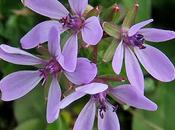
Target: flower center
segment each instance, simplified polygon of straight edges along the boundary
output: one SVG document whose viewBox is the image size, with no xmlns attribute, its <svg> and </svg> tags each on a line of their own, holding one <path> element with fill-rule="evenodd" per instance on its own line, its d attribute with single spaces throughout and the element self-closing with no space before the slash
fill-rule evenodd
<svg viewBox="0 0 175 130">
<path fill-rule="evenodd" d="M 85 21 L 83 17 L 78 16 L 74 15 L 76 16 L 73 16 L 69 14 L 68 16 L 59 20 L 59 22 L 63 24 L 63 27 L 67 27 L 73 30 L 73 31 L 77 31 L 76 32 L 80 30 L 83 26 Z"/>
<path fill-rule="evenodd" d="M 59 73 L 62 69 L 61 65 L 59 64 L 55 58 L 51 59 L 47 64 L 45 64 L 44 68 L 40 69 L 41 75 L 44 76 L 45 79 L 47 79 L 47 78 L 50 73 L 51 75 Z"/>
<path fill-rule="evenodd" d="M 97 94 L 93 95 L 93 96 L 95 100 L 98 104 L 99 113 L 101 118 L 103 119 L 104 118 L 104 114 L 107 110 L 106 99 L 106 92 L 104 92 Z"/>
<path fill-rule="evenodd" d="M 123 37 L 124 43 L 130 46 L 134 46 L 132 47 L 136 46 L 140 48 L 140 49 L 144 49 L 146 47 L 143 45 L 145 40 L 143 35 L 138 33 L 136 33 L 136 34 L 130 37 L 126 34 L 123 35 Z"/>
<path fill-rule="evenodd" d="M 104 118 L 104 114 L 108 109 L 108 105 L 106 104 L 109 104 L 107 100 L 108 100 L 106 96 L 107 96 L 107 92 L 104 92 L 100 93 L 93 95 L 94 100 L 96 101 L 98 106 L 99 112 L 100 117 L 103 119 Z M 118 108 L 118 106 L 114 107 L 113 105 L 113 112 L 117 112 L 116 111 Z"/>
</svg>

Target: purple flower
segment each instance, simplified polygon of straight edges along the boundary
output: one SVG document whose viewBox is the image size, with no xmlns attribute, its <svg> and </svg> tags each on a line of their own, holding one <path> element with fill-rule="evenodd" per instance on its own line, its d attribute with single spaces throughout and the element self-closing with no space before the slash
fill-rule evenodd
<svg viewBox="0 0 175 130">
<path fill-rule="evenodd" d="M 59 108 L 63 109 L 64 108 L 76 100 L 86 95 L 87 94 L 91 95 L 89 102 L 88 102 L 80 113 L 75 123 L 73 130 L 91 130 L 93 129 L 94 119 L 95 121 L 96 108 L 98 108 L 98 129 L 101 130 L 108 130 L 106 129 L 113 130 L 120 130 L 119 120 L 116 114 L 117 107 L 114 106 L 110 104 L 108 99 L 107 98 L 108 95 L 111 95 L 119 101 L 124 104 L 138 108 L 153 111 L 157 110 L 157 105 L 148 99 L 142 94 L 140 93 L 140 89 L 138 92 L 138 89 L 130 85 L 123 85 L 113 88 L 108 88 L 107 84 L 97 83 L 91 83 L 86 85 L 76 88 L 76 91 L 71 94 L 63 99 L 59 104 Z"/>
<path fill-rule="evenodd" d="M 61 91 L 60 86 L 57 80 L 57 76 L 61 74 L 62 73 L 64 73 L 69 80 L 73 83 L 78 85 L 91 82 L 91 80 L 93 80 L 97 73 L 97 69 L 95 64 L 91 63 L 88 59 L 82 58 L 78 58 L 76 68 L 74 72 L 68 72 L 67 69 L 69 66 L 69 64 L 64 64 L 67 59 L 69 63 L 69 57 L 65 54 L 64 53 L 64 49 L 62 53 L 61 51 L 60 44 L 58 43 L 60 39 L 59 38 L 58 31 L 54 28 L 52 28 L 50 32 L 48 46 L 49 51 L 51 56 L 49 60 L 43 60 L 31 54 L 17 48 L 11 47 L 7 45 L 3 45 L 5 44 L 0 45 L 0 58 L 8 62 L 21 65 L 36 65 L 40 64 L 42 67 L 37 70 L 33 71 L 20 71 L 10 74 L 3 78 L 0 82 L 0 89 L 2 93 L 2 100 L 7 101 L 9 101 L 17 99 L 23 96 L 33 89 L 42 79 L 46 81 L 49 75 L 51 75 L 52 79 L 51 84 L 49 89 L 47 107 L 47 119 L 48 123 L 50 123 L 57 119 L 59 114 L 58 104 L 59 104 L 61 97 Z M 70 50 L 65 50 L 65 51 L 69 51 Z"/>
<path fill-rule="evenodd" d="M 62 32 L 69 29 L 73 32 L 71 37 L 68 40 L 66 44 L 67 49 L 71 51 L 68 51 L 63 53 L 67 53 L 71 52 L 70 56 L 69 54 L 70 59 L 76 59 L 78 51 L 78 42 L 77 35 L 80 31 L 81 32 L 84 42 L 91 45 L 95 45 L 101 40 L 103 33 L 103 31 L 101 25 L 100 25 L 98 17 L 93 16 L 85 20 L 86 19 L 82 16 L 88 4 L 88 0 L 69 0 L 69 3 L 74 13 L 75 14 L 70 14 L 67 10 L 61 3 L 56 0 L 24 0 L 23 2 L 25 6 L 26 6 L 31 9 L 40 14 L 56 20 L 51 20 L 40 23 L 29 32 L 21 39 L 21 43 L 23 48 L 28 49 L 35 47 L 40 44 L 46 42 L 48 39 L 48 35 L 50 28 L 54 26 L 55 27 Z M 72 60 L 71 66 L 72 64 L 72 70 L 75 70 L 76 64 L 76 60 Z"/>
<path fill-rule="evenodd" d="M 140 23 L 133 25 L 129 30 L 123 29 L 122 36 L 121 34 L 122 39 L 115 52 L 112 63 L 113 68 L 116 74 L 120 74 L 121 69 L 122 67 L 124 54 L 125 52 L 125 64 L 127 76 L 131 84 L 136 87 L 139 87 L 142 92 L 144 88 L 144 79 L 143 74 L 138 61 L 139 60 L 140 62 L 149 73 L 155 78 L 159 80 L 164 82 L 168 82 L 174 80 L 175 76 L 175 70 L 173 65 L 169 59 L 161 52 L 157 49 L 149 45 L 145 44 L 145 41 L 156 42 L 161 42 L 173 39 L 175 38 L 175 32 L 173 31 L 164 30 L 152 28 L 142 28 L 153 21 L 151 18 L 150 20 L 144 21 Z"/>
</svg>

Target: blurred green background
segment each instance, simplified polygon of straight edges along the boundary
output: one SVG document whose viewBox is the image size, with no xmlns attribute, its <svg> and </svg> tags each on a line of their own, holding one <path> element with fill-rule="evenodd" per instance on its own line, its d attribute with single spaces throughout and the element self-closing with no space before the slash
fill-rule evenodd
<svg viewBox="0 0 175 130">
<path fill-rule="evenodd" d="M 14 102 L 4 102 L 0 101 L 0 130 L 71 130 L 72 127 L 78 114 L 86 102 L 88 97 L 85 98 L 78 101 L 77 102 L 61 112 L 59 120 L 52 124 L 47 125 L 45 117 L 45 106 L 46 106 L 44 90 L 42 86 L 38 86 L 34 90 L 24 97 Z M 134 109 L 130 109 L 126 110 L 121 107 L 116 111 L 119 117 L 121 126 L 121 130 L 175 130 L 175 81 L 170 83 L 162 83 L 156 80 L 155 80 L 146 73 L 145 74 L 145 92 L 147 96 L 158 104 L 159 108 L 156 112 L 149 112 L 141 110 Z M 20 47 L 19 41 L 22 36 L 34 26 L 38 23 L 47 19 L 47 18 L 31 12 L 25 9 L 22 4 L 20 0 L 0 0 L 0 43 L 3 43 L 18 47 Z M 138 0 L 139 6 L 140 4 L 139 11 L 136 22 L 152 18 L 153 18 L 155 22 L 151 26 L 158 27 L 164 29 L 175 30 L 175 0 Z M 90 4 L 94 6 L 98 5 L 102 5 L 104 8 L 104 10 L 111 6 L 116 2 L 118 3 L 122 11 L 126 11 L 133 6 L 134 0 L 90 0 Z M 155 46 L 165 53 L 169 57 L 174 64 L 175 62 L 175 41 L 170 41 L 163 43 L 149 43 L 154 46 Z M 31 69 L 30 67 L 26 67 L 9 64 L 3 61 L 0 61 L 0 76 L 1 78 L 8 74 L 17 70 Z M 113 73 L 112 69 L 110 64 L 100 64 L 99 69 L 100 73 Z M 99 54 L 99 58 L 106 48 L 102 46 Z M 60 0 L 64 5 L 68 6 L 67 0 Z M 88 53 L 80 53 L 84 56 L 88 56 Z M 93 130 L 98 130 L 95 126 Z"/>
</svg>

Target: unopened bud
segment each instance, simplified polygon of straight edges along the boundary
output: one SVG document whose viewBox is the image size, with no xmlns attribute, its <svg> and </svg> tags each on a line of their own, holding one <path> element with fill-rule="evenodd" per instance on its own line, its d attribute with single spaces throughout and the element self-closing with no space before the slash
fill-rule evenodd
<svg viewBox="0 0 175 130">
<path fill-rule="evenodd" d="M 96 6 L 96 7 L 90 10 L 85 16 L 87 18 L 91 17 L 92 16 L 99 16 L 100 12 L 101 14 L 102 6 Z"/>
<path fill-rule="evenodd" d="M 113 6 L 113 11 L 115 12 L 119 12 L 120 10 L 119 6 L 116 4 Z"/>
<path fill-rule="evenodd" d="M 136 18 L 136 16 L 138 12 L 139 4 L 134 4 L 134 7 L 130 10 L 129 11 L 126 16 L 122 25 L 124 28 L 130 28 L 134 22 Z"/>
<path fill-rule="evenodd" d="M 118 5 L 116 3 L 113 7 L 112 18 L 112 22 L 117 23 L 119 21 L 120 13 L 120 9 Z"/>
<path fill-rule="evenodd" d="M 113 23 L 113 20 L 115 24 L 116 23 L 119 21 L 118 19 L 120 15 L 120 9 L 118 5 L 116 4 L 115 4 L 110 7 L 102 11 L 101 17 L 106 21 L 112 21 Z"/>
</svg>

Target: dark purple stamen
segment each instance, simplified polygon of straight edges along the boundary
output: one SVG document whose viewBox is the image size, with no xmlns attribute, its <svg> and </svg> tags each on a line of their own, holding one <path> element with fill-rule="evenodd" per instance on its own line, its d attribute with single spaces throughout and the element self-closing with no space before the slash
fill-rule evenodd
<svg viewBox="0 0 175 130">
<path fill-rule="evenodd" d="M 124 37 L 124 41 L 127 45 L 132 46 L 136 46 L 140 48 L 141 49 L 147 48 L 143 45 L 145 40 L 143 35 L 138 33 L 134 35 L 130 37 L 129 38 L 126 34 Z"/>
<path fill-rule="evenodd" d="M 107 101 L 106 96 L 106 92 L 104 92 L 94 95 L 93 96 L 95 100 L 98 104 L 99 105 L 98 110 L 99 108 L 99 114 L 102 119 L 104 118 L 104 112 L 108 111 L 107 110 L 106 99 Z"/>
<path fill-rule="evenodd" d="M 59 73 L 62 69 L 62 68 L 59 63 L 58 63 L 56 59 L 52 58 L 54 59 L 52 59 L 46 64 L 45 64 L 44 68 L 40 69 L 41 75 L 42 77 L 43 75 L 44 79 L 47 79 L 48 75 L 51 74 L 55 74 Z"/>
<path fill-rule="evenodd" d="M 60 65 L 57 61 L 56 59 L 53 59 L 49 61 L 47 65 L 46 63 L 45 69 L 51 74 L 53 74 L 61 71 L 61 69 L 62 69 Z"/>
<path fill-rule="evenodd" d="M 59 20 L 60 23 L 63 23 L 63 26 L 66 27 L 67 27 L 73 30 L 74 31 L 79 31 L 83 26 L 85 21 L 84 18 L 77 16 L 73 16 L 69 14 L 68 16 Z"/>
<path fill-rule="evenodd" d="M 105 105 L 101 105 L 103 106 L 100 106 L 99 111 L 100 116 L 103 120 L 104 116 L 104 112 L 106 112 L 106 108 L 107 109 Z"/>
</svg>

